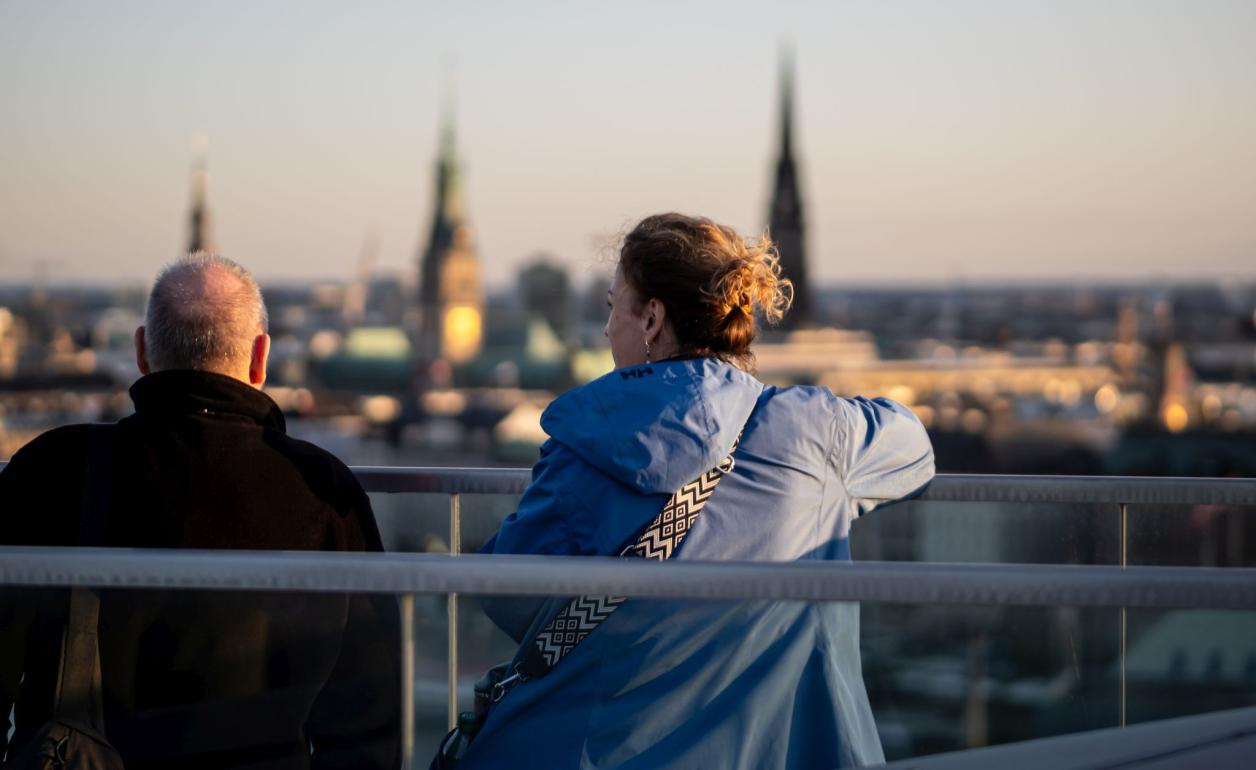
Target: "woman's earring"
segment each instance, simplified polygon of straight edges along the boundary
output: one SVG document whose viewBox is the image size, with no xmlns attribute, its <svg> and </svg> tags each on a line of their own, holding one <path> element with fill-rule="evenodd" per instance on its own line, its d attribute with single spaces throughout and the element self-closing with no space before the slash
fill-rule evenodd
<svg viewBox="0 0 1256 770">
<path fill-rule="evenodd" d="M 648 338 L 645 342 L 645 363 L 647 364 L 651 363 L 651 347 Z"/>
</svg>

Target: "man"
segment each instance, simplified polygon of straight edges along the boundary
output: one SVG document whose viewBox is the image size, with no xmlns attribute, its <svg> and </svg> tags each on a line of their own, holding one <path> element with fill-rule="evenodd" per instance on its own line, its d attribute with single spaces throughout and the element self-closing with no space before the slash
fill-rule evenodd
<svg viewBox="0 0 1256 770">
<path fill-rule="evenodd" d="M 262 390 L 270 345 L 266 312 L 258 286 L 246 270 L 224 257 L 198 253 L 168 266 L 156 280 L 134 345 L 141 377 L 130 389 L 136 412 L 112 426 L 74 425 L 46 432 L 18 452 L 0 476 L 0 543 L 15 545 L 76 545 L 81 512 L 101 504 L 107 516 L 103 546 L 228 549 L 381 551 L 381 541 L 368 498 L 350 471 L 330 453 L 287 436 L 282 412 Z M 99 625 L 105 731 L 130 770 L 145 768 L 384 768 L 399 764 L 400 683 L 397 611 L 390 597 L 170 591 L 103 591 Z M 12 749 L 49 719 L 68 591 L 25 591 L 0 600 L 0 715 L 16 703 Z M 107 490 L 101 503 L 84 489 Z M 96 480 L 102 467 L 109 469 L 107 486 Z"/>
</svg>

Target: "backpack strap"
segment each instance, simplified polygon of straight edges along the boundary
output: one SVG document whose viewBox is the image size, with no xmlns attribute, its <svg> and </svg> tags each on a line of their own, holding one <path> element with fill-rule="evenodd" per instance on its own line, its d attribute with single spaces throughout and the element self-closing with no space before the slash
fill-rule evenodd
<svg viewBox="0 0 1256 770">
<path fill-rule="evenodd" d="M 100 602 L 98 592 L 89 588 L 72 588 L 70 595 L 68 618 L 62 645 L 60 664 L 53 704 L 53 718 L 71 721 L 89 727 L 103 735 L 104 727 L 98 633 Z M 113 471 L 113 427 L 93 426 L 90 432 L 85 462 L 85 478 L 80 513 L 78 546 L 104 546 Z"/>
<path fill-rule="evenodd" d="M 515 665 L 513 673 L 496 683 L 490 697 L 496 703 L 515 685 L 545 676 L 582 641 L 624 603 L 627 597 L 585 595 L 573 599 L 543 628 L 526 648 L 520 661 Z M 638 538 L 619 552 L 621 557 L 665 560 L 672 556 L 683 541 L 720 482 L 735 466 L 734 455 L 741 438 L 740 432 L 729 452 L 719 464 L 673 493 L 660 512 L 647 526 Z"/>
</svg>

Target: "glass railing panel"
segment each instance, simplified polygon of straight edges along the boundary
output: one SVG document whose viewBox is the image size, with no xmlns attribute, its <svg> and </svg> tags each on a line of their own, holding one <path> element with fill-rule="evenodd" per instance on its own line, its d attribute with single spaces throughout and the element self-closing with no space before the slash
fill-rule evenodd
<svg viewBox="0 0 1256 770">
<path fill-rule="evenodd" d="M 416 746 L 430 745 L 448 731 L 449 691 L 448 636 L 449 623 L 447 595 L 418 594 L 414 596 L 413 642 L 414 646 L 413 670 L 414 674 L 414 705 Z M 460 653 L 466 646 L 466 639 L 458 639 Z"/>
<path fill-rule="evenodd" d="M 1126 659 L 1127 705 L 1129 724 L 1256 705 L 1256 612 L 1228 611 L 1207 609 L 1155 610 L 1129 609 L 1128 614 L 1129 641 Z"/>
<path fill-rule="evenodd" d="M 1128 531 L 1128 564 L 1133 565 L 1221 567 L 1256 567 L 1256 506 L 1200 504 L 1196 505 L 1127 505 Z"/>
<path fill-rule="evenodd" d="M 374 493 L 368 494 L 381 531 L 385 547 L 389 551 L 429 553 L 449 552 L 451 495 L 428 493 Z M 464 553 L 476 552 L 499 528 L 502 521 L 516 509 L 519 496 L 502 494 L 460 494 L 458 498 L 461 531 L 460 550 Z"/>
<path fill-rule="evenodd" d="M 1013 563 L 1120 564 L 1120 506 L 1109 504 L 1071 504 L 910 501 L 881 508 L 854 521 L 850 545 L 855 559 L 883 561 L 922 561 L 956 563 Z"/>
<path fill-rule="evenodd" d="M 470 495 L 461 496 L 461 549 L 463 553 L 475 553 L 497 532 L 505 518 L 517 509 L 519 495 L 480 494 Z"/>
<path fill-rule="evenodd" d="M 862 643 L 865 679 L 888 756 L 893 759 L 1109 727 L 1119 724 L 1118 685 L 1114 670 L 1119 653 L 1119 610 L 1072 608 L 941 606 L 864 603 Z"/>
<path fill-rule="evenodd" d="M 1203 609 L 1163 610 L 1127 610 L 1126 683 L 1128 721 L 1134 723 L 1256 704 L 1256 613 L 1224 612 Z M 1256 566 L 1256 506 L 1200 505 L 1127 505 L 1128 563 L 1132 565 L 1237 568 Z"/>
<path fill-rule="evenodd" d="M 450 496 L 445 494 L 389 493 L 369 493 L 371 502 L 386 550 L 398 552 L 439 553 L 450 552 Z"/>
</svg>

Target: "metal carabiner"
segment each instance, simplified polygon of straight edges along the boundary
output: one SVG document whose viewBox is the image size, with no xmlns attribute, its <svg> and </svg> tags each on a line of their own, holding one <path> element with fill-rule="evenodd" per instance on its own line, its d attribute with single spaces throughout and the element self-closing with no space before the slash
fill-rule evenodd
<svg viewBox="0 0 1256 770">
<path fill-rule="evenodd" d="M 528 680 L 519 670 L 519 666 L 516 665 L 513 673 L 494 684 L 491 691 L 491 703 L 497 703 L 516 685 Z"/>
</svg>

